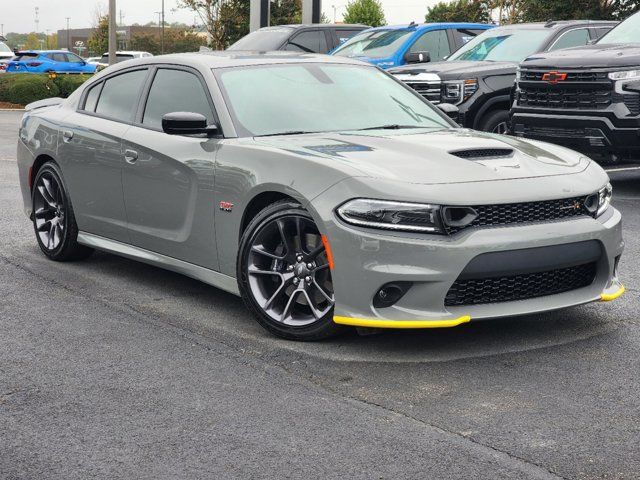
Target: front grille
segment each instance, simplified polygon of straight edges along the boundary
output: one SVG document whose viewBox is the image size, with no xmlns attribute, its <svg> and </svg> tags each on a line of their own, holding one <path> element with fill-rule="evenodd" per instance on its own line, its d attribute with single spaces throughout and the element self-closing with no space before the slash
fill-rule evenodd
<svg viewBox="0 0 640 480">
<path fill-rule="evenodd" d="M 441 82 L 416 82 L 406 81 L 406 85 L 413 89 L 422 96 L 426 99 L 435 104 L 441 103 Z"/>
<path fill-rule="evenodd" d="M 521 85 L 518 91 L 517 102 L 519 106 L 541 107 L 557 109 L 599 110 L 607 108 L 612 102 L 612 90 L 608 89 L 601 89 L 579 88 L 564 86 L 525 86 Z"/>
<path fill-rule="evenodd" d="M 516 130 L 516 134 L 521 133 L 525 136 L 557 137 L 564 138 L 572 138 L 583 139 L 588 135 L 585 128 L 550 127 L 542 127 L 538 126 L 524 125 L 522 131 L 520 132 Z"/>
<path fill-rule="evenodd" d="M 470 206 L 478 214 L 473 221 L 463 226 L 457 226 L 445 225 L 445 229 L 448 234 L 453 234 L 470 227 L 493 226 L 503 226 L 526 223 L 546 221 L 552 221 L 576 217 L 595 216 L 584 206 L 590 197 L 584 196 L 557 200 L 504 204 Z M 470 207 L 458 207 L 465 210 Z M 457 207 L 446 207 L 450 209 L 456 209 Z"/>
<path fill-rule="evenodd" d="M 579 71 L 564 71 L 558 73 L 566 73 L 568 77 L 562 82 L 604 82 L 608 81 L 608 76 L 607 72 Z M 550 72 L 550 70 L 521 70 L 520 81 L 543 81 L 543 77 L 545 74 Z"/>
<path fill-rule="evenodd" d="M 513 153 L 512 149 L 489 148 L 485 149 L 470 149 L 466 150 L 450 151 L 449 153 L 460 158 L 475 160 L 490 158 L 501 158 L 510 157 Z"/>
<path fill-rule="evenodd" d="M 488 278 L 456 280 L 445 297 L 445 306 L 460 306 L 515 301 L 557 294 L 585 287 L 592 284 L 596 275 L 596 262 L 547 271 Z"/>
</svg>

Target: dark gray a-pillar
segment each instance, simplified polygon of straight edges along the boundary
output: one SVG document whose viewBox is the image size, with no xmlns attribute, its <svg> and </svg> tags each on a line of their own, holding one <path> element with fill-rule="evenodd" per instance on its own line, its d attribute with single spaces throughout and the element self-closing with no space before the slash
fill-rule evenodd
<svg viewBox="0 0 640 480">
<path fill-rule="evenodd" d="M 321 0 L 302 0 L 302 23 L 305 24 L 316 23 L 320 23 L 322 7 L 322 3 Z"/>
<path fill-rule="evenodd" d="M 250 31 L 254 31 L 260 28 L 264 27 L 269 26 L 270 20 L 270 0 L 251 0 L 250 5 Z"/>
</svg>

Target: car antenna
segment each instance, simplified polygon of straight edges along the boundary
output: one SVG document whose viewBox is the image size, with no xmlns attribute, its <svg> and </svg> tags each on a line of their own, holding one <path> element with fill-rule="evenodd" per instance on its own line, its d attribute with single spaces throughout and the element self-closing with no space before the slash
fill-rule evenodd
<svg viewBox="0 0 640 480">
<path fill-rule="evenodd" d="M 550 19 L 545 23 L 544 27 L 547 28 L 553 27 L 556 23 L 554 20 Z"/>
<path fill-rule="evenodd" d="M 412 20 L 408 27 L 412 27 L 416 26 L 416 22 L 413 20 Z"/>
</svg>

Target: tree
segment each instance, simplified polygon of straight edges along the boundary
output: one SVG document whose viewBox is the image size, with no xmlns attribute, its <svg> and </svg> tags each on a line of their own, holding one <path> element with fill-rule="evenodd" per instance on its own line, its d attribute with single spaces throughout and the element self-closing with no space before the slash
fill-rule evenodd
<svg viewBox="0 0 640 480">
<path fill-rule="evenodd" d="M 362 24 L 374 27 L 386 25 L 386 22 L 382 6 L 378 0 L 353 0 L 347 4 L 346 12 L 343 18 L 345 23 Z"/>
<path fill-rule="evenodd" d="M 45 48 L 48 49 L 57 49 L 58 47 L 58 37 L 57 33 L 52 33 L 46 37 L 45 44 Z"/>
<path fill-rule="evenodd" d="M 89 54 L 100 55 L 108 51 L 108 40 L 109 22 L 108 15 L 104 15 L 99 18 L 98 24 L 89 38 L 87 44 Z"/>
<path fill-rule="evenodd" d="M 221 14 L 229 0 L 178 0 L 177 4 L 179 8 L 185 8 L 194 12 L 200 19 L 210 37 L 210 43 L 213 48 L 221 50 L 225 48 L 227 43 L 226 32 L 226 24 Z"/>
<path fill-rule="evenodd" d="M 640 0 L 572 0 L 570 3 L 565 0 L 528 0 L 522 4 L 521 17 L 522 21 L 536 21 L 580 19 L 621 20 L 634 13 L 640 9 Z"/>
<path fill-rule="evenodd" d="M 25 50 L 37 50 L 41 48 L 40 42 L 38 36 L 35 32 L 32 32 L 27 35 L 24 47 Z"/>
<path fill-rule="evenodd" d="M 429 8 L 425 17 L 425 22 L 466 22 L 487 23 L 490 19 L 490 10 L 489 5 L 486 1 L 480 0 L 454 0 L 450 2 L 440 2 Z"/>
</svg>

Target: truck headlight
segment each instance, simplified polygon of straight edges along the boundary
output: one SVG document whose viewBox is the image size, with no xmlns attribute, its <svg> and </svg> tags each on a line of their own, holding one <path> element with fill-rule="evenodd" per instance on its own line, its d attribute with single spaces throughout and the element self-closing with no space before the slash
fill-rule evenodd
<svg viewBox="0 0 640 480">
<path fill-rule="evenodd" d="M 598 208 L 596 213 L 596 217 L 598 217 L 607 210 L 610 204 L 612 197 L 612 186 L 610 182 L 606 186 L 599 190 L 598 195 Z"/>
<path fill-rule="evenodd" d="M 466 80 L 447 81 L 443 82 L 442 87 L 441 98 L 442 102 L 457 104 L 462 103 L 470 98 L 478 89 L 478 83 L 476 79 L 464 79 Z"/>
<path fill-rule="evenodd" d="M 352 225 L 390 230 L 416 232 L 443 233 L 440 214 L 440 206 L 436 205 L 368 199 L 353 199 L 338 207 L 337 212 L 338 216 L 345 222 Z"/>
<path fill-rule="evenodd" d="M 628 70 L 622 71 L 612 72 L 608 74 L 608 78 L 615 81 L 622 80 L 640 80 L 640 70 L 635 70 Z"/>
</svg>

